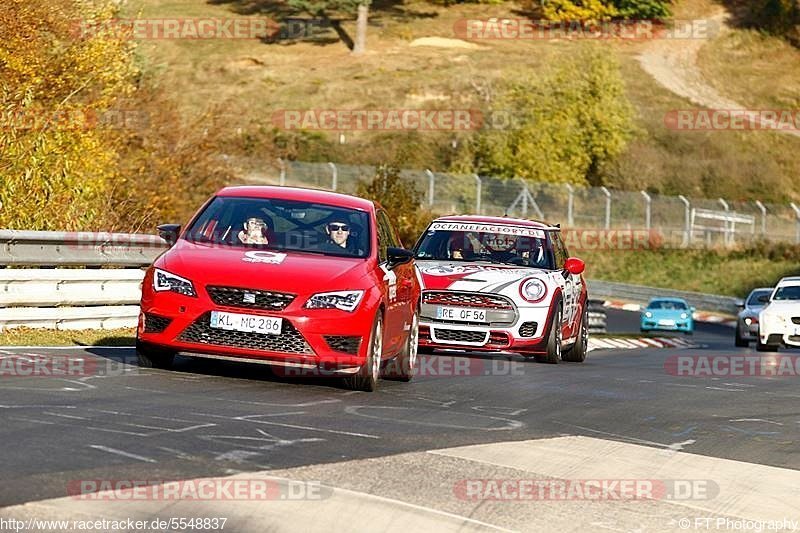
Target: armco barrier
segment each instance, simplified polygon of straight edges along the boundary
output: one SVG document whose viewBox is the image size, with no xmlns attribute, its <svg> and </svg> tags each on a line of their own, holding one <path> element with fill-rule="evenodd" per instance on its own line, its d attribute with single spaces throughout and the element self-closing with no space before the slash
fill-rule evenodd
<svg viewBox="0 0 800 533">
<path fill-rule="evenodd" d="M 46 232 L 0 230 L 0 329 L 19 326 L 73 329 L 132 327 L 136 325 L 143 269 L 168 247 L 158 236 L 141 234 Z M 736 298 L 594 280 L 588 283 L 591 299 L 611 298 L 645 305 L 651 297 L 662 296 L 682 297 L 699 310 L 733 314 L 737 313 Z M 605 312 L 594 305 L 590 309 L 593 332 L 605 330 Z M 107 267 L 128 267 L 124 268 L 1 268 L 34 266 Z"/>
<path fill-rule="evenodd" d="M 738 313 L 737 298 L 695 292 L 683 291 L 604 281 L 588 280 L 588 291 L 592 298 L 606 298 L 625 301 L 642 305 L 646 305 L 651 298 L 660 297 L 675 297 L 684 299 L 699 311 L 707 311 L 733 315 Z"/>
<path fill-rule="evenodd" d="M 157 235 L 96 232 L 25 231 L 13 230 L 0 230 L 0 266 L 117 266 L 136 267 L 147 266 L 162 252 L 167 248 L 166 243 Z"/>
<path fill-rule="evenodd" d="M 0 230 L 0 329 L 20 326 L 56 329 L 108 329 L 136 326 L 144 267 L 148 265 L 168 247 L 159 236 L 144 234 Z M 36 268 L 32 267 L 91 267 L 87 268 Z M 103 266 L 127 268 L 95 268 Z M 31 267 L 27 268 L 6 268 L 2 267 Z"/>
</svg>

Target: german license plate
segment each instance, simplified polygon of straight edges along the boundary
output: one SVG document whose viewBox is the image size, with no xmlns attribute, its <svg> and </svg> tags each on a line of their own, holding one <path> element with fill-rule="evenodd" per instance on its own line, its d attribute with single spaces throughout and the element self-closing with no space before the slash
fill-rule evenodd
<svg viewBox="0 0 800 533">
<path fill-rule="evenodd" d="M 663 319 L 661 320 L 659 320 L 659 325 L 668 326 L 675 326 L 676 324 L 675 320 Z"/>
<path fill-rule="evenodd" d="M 438 319 L 470 322 L 487 322 L 486 317 L 486 310 L 480 309 L 475 309 L 456 307 L 449 307 L 442 306 L 437 307 L 436 316 Z"/>
<path fill-rule="evenodd" d="M 282 319 L 278 318 L 225 312 L 212 311 L 210 321 L 210 326 L 214 328 L 232 331 L 249 332 L 256 333 L 277 335 L 281 333 L 282 323 Z"/>
</svg>

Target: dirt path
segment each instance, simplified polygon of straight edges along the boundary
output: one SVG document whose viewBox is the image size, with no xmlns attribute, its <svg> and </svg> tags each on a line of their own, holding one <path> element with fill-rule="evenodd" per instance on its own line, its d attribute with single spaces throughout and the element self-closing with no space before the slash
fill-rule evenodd
<svg viewBox="0 0 800 533">
<path fill-rule="evenodd" d="M 698 66 L 698 56 L 701 48 L 707 43 L 707 39 L 657 39 L 652 41 L 638 57 L 641 67 L 662 86 L 675 94 L 687 99 L 697 106 L 713 109 L 732 110 L 742 110 L 746 107 L 722 95 L 707 82 Z M 720 7 L 714 14 L 707 18 L 710 28 L 719 28 L 718 36 L 730 31 L 728 23 L 729 13 Z M 750 121 L 761 123 L 766 127 L 772 125 L 775 121 L 763 120 L 753 117 Z M 800 137 L 800 131 L 778 130 L 782 133 Z"/>
</svg>

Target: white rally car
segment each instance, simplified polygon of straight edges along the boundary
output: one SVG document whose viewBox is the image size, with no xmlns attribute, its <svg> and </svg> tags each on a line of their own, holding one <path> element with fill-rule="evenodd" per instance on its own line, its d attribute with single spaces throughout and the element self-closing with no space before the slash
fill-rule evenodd
<svg viewBox="0 0 800 533">
<path fill-rule="evenodd" d="M 757 351 L 776 351 L 781 344 L 788 346 L 800 347 L 800 277 L 785 277 L 780 280 L 770 296 L 769 301 L 761 311 L 759 315 L 759 335 L 757 345 Z"/>
<path fill-rule="evenodd" d="M 551 363 L 561 360 L 581 362 L 585 360 L 588 340 L 587 291 L 582 275 L 584 264 L 579 258 L 570 257 L 561 238 L 559 227 L 533 221 L 503 217 L 469 216 L 448 216 L 434 220 L 416 244 L 414 251 L 423 289 L 420 313 L 419 346 L 422 351 L 438 349 L 515 352 Z"/>
</svg>

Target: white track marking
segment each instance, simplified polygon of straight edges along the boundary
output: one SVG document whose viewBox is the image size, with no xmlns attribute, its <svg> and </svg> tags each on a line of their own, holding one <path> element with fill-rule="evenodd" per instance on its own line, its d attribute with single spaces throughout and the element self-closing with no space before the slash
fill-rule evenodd
<svg viewBox="0 0 800 533">
<path fill-rule="evenodd" d="M 109 453 L 145 462 L 152 463 L 156 463 L 157 461 L 153 459 L 121 450 L 100 445 L 87 445 L 91 448 L 95 449 Z"/>
</svg>

